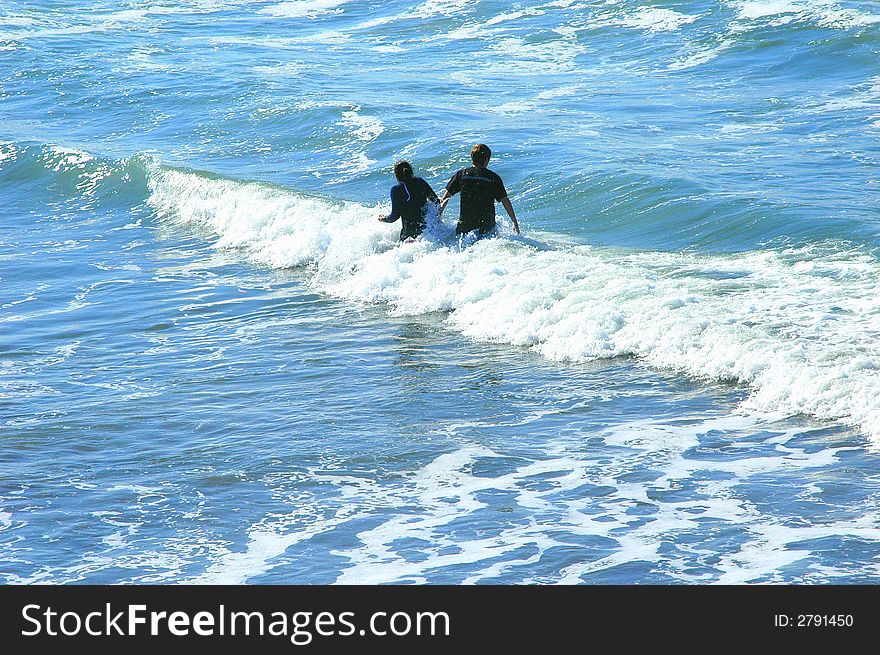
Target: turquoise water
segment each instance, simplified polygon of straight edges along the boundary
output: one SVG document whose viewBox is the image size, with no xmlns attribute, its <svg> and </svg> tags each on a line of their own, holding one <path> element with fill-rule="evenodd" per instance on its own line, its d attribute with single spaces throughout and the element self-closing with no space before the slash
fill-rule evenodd
<svg viewBox="0 0 880 655">
<path fill-rule="evenodd" d="M 701 2 L 426 2 L 155 0 L 148 2 L 3 2 L 0 9 L 0 576 L 4 583 L 58 582 L 397 583 L 878 583 L 880 548 L 880 298 L 880 10 L 875 2 L 768 0 Z M 375 221 L 393 183 L 390 165 L 403 156 L 439 190 L 479 140 L 491 145 L 524 233 L 462 244 L 450 234 L 458 200 L 422 240 L 398 246 L 397 228 Z"/>
</svg>

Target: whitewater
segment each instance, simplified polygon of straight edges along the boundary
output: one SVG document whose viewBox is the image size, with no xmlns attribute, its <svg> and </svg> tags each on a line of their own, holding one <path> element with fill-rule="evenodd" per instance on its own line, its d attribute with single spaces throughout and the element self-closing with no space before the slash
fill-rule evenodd
<svg viewBox="0 0 880 655">
<path fill-rule="evenodd" d="M 42 2 L 17 0 L 0 5 L 0 577 L 4 584 L 60 583 L 559 584 L 876 583 L 880 576 L 880 299 L 880 16 L 875 3 L 845 0 L 541 1 L 364 1 L 121 0 Z M 439 192 L 479 141 L 489 144 L 523 230 L 516 236 L 500 209 L 497 238 L 456 237 L 457 198 L 414 243 L 398 243 L 399 227 L 375 220 L 388 210 L 394 160 L 405 158 Z"/>
<path fill-rule="evenodd" d="M 558 243 L 550 232 L 537 245 L 511 236 L 463 244 L 437 225 L 419 243 L 397 245 L 390 229 L 364 221 L 379 209 L 354 203 L 336 203 L 246 184 L 202 178 L 194 174 L 157 170 L 149 177 L 150 203 L 166 219 L 210 229 L 218 248 L 235 249 L 260 264 L 281 268 L 302 267 L 309 269 L 310 283 L 317 291 L 357 302 L 385 303 L 396 316 L 449 311 L 448 326 L 475 340 L 527 347 L 551 359 L 579 362 L 633 355 L 649 364 L 709 379 L 749 384 L 751 391 L 742 408 L 786 417 L 799 414 L 851 422 L 872 436 L 880 436 L 880 351 L 874 338 L 880 331 L 880 265 L 870 253 L 836 243 L 727 256 L 634 251 Z"/>
</svg>

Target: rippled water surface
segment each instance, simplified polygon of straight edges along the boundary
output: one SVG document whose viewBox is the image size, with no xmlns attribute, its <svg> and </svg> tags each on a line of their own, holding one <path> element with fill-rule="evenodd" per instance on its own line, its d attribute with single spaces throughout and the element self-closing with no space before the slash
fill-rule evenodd
<svg viewBox="0 0 880 655">
<path fill-rule="evenodd" d="M 0 578 L 3 582 L 434 583 L 877 583 L 880 579 L 880 299 L 880 58 L 880 10 L 874 2 L 803 0 L 477 2 L 274 1 L 12 2 L 0 3 Z M 397 228 L 374 220 L 386 208 L 393 160 L 404 157 L 439 190 L 479 140 L 490 144 L 524 231 L 474 243 L 451 235 L 458 200 L 421 241 L 397 245 Z"/>
</svg>

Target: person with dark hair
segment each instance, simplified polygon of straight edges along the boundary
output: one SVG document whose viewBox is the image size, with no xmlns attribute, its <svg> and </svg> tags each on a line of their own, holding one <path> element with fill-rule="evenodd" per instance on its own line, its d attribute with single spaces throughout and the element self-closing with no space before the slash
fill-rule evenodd
<svg viewBox="0 0 880 655">
<path fill-rule="evenodd" d="M 512 221 L 514 232 L 520 234 L 519 225 L 502 180 L 497 174 L 487 168 L 492 152 L 486 144 L 476 144 L 471 151 L 471 158 L 473 166 L 459 170 L 450 180 L 440 200 L 440 214 L 451 197 L 461 191 L 460 216 L 456 229 L 456 234 L 465 234 L 476 230 L 480 236 L 491 233 L 496 229 L 495 210 L 495 202 L 501 202 Z"/>
<path fill-rule="evenodd" d="M 402 160 L 395 163 L 393 170 L 398 183 L 391 190 L 391 198 L 392 204 L 391 213 L 387 215 L 380 214 L 379 221 L 392 223 L 401 218 L 402 228 L 400 234 L 400 241 L 412 240 L 421 235 L 426 226 L 426 216 L 429 202 L 438 203 L 438 197 L 427 181 L 421 178 L 414 176 L 412 166 L 408 161 Z"/>
</svg>

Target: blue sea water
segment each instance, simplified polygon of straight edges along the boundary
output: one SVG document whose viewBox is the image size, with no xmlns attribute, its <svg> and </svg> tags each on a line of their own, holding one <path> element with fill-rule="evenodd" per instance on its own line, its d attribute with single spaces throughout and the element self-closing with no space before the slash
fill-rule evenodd
<svg viewBox="0 0 880 655">
<path fill-rule="evenodd" d="M 839 0 L 593 1 L 381 0 L 3 1 L 0 8 L 0 582 L 213 582 L 222 583 L 878 583 L 880 576 L 880 21 L 877 2 Z M 439 190 L 480 140 L 493 148 L 492 168 L 504 178 L 524 233 L 516 238 L 505 217 L 500 238 L 460 243 L 450 235 L 458 200 L 421 241 L 398 246 L 396 226 L 379 223 L 400 157 Z"/>
</svg>

